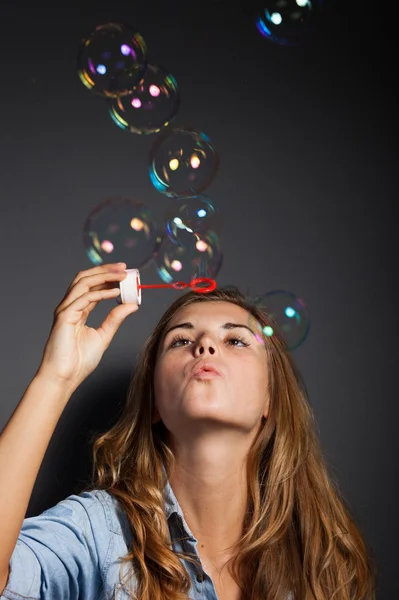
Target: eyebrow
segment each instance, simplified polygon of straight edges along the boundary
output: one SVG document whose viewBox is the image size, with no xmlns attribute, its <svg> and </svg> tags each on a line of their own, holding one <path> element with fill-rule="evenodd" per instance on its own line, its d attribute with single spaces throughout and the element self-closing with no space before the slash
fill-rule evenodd
<svg viewBox="0 0 399 600">
<path fill-rule="evenodd" d="M 224 329 L 229 330 L 235 328 L 244 328 L 246 329 L 256 337 L 255 334 L 251 328 L 246 325 L 228 322 L 222 325 L 221 324 L 221 329 Z M 172 330 L 179 328 L 190 329 L 195 329 L 193 323 L 189 322 L 183 322 L 172 327 L 167 330 L 164 335 L 163 337 L 164 341 L 166 337 Z"/>
</svg>

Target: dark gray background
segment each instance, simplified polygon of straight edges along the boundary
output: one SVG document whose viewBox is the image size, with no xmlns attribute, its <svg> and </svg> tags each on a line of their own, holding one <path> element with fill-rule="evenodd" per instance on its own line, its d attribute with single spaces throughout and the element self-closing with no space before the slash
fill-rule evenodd
<svg viewBox="0 0 399 600">
<path fill-rule="evenodd" d="M 98 24 L 113 20 L 133 24 L 145 39 L 152 57 L 173 72 L 181 90 L 181 107 L 173 125 L 199 128 L 211 137 L 222 158 L 218 175 L 207 191 L 222 213 L 224 262 L 217 279 L 219 285 L 234 284 L 256 295 L 275 289 L 287 289 L 305 298 L 311 315 L 311 330 L 307 341 L 293 353 L 305 380 L 316 416 L 326 460 L 376 557 L 380 575 L 378 600 L 399 598 L 395 561 L 398 533 L 396 503 L 397 414 L 395 377 L 397 373 L 395 280 L 397 271 L 397 224 L 394 213 L 397 172 L 396 64 L 393 56 L 395 15 L 384 5 L 371 12 L 365 6 L 330 4 L 311 47 L 288 49 L 268 44 L 254 28 L 251 3 L 220 2 L 101 2 L 53 3 L 51 10 L 43 4 L 3 1 L 0 6 L 1 95 L 1 217 L 2 271 L 1 296 L 1 401 L 0 428 L 4 427 L 39 366 L 52 321 L 53 312 L 77 272 L 92 267 L 82 242 L 82 228 L 87 215 L 98 203 L 111 196 L 128 196 L 146 202 L 162 220 L 167 200 L 149 182 L 147 163 L 154 137 L 134 136 L 116 127 L 107 114 L 103 100 L 86 90 L 76 75 L 76 55 L 79 41 Z M 27 516 L 35 515 L 67 496 L 89 473 L 91 451 L 86 442 L 90 431 L 111 426 L 121 406 L 138 351 L 167 306 L 180 292 L 144 290 L 141 310 L 127 318 L 95 372 L 78 389 L 65 410 L 51 442 L 33 492 Z M 87 324 L 98 327 L 115 302 L 108 301 L 95 309 Z M 142 283 L 161 283 L 153 264 L 142 271 Z"/>
</svg>

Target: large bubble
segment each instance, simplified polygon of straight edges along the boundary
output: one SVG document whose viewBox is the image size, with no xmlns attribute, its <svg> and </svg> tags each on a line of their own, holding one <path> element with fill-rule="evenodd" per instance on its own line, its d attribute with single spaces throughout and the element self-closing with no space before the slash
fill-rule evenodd
<svg viewBox="0 0 399 600">
<path fill-rule="evenodd" d="M 315 32 L 321 6 L 322 0 L 264 0 L 263 7 L 256 20 L 256 25 L 258 30 L 264 37 L 270 41 L 280 45 L 287 46 L 300 44 L 306 42 L 311 38 L 311 34 Z"/>
<path fill-rule="evenodd" d="M 132 268 L 139 268 L 144 266 L 152 260 L 162 238 L 162 232 L 155 220 L 149 208 L 143 203 L 127 198 L 120 197 L 109 199 L 101 203 L 88 215 L 84 227 L 84 245 L 89 258 L 93 264 L 98 265 L 105 263 L 125 262 Z"/>
<path fill-rule="evenodd" d="M 215 278 L 221 268 L 223 257 L 218 236 L 213 231 L 209 231 L 202 235 L 197 234 L 192 236 L 191 243 L 184 246 L 175 244 L 165 232 L 165 234 L 157 251 L 155 258 L 158 273 L 163 281 L 167 283 L 171 283 L 182 281 L 188 283 L 194 279 L 202 277 L 211 278 Z"/>
<path fill-rule="evenodd" d="M 125 130 L 138 134 L 150 134 L 157 133 L 167 126 L 176 115 L 179 105 L 179 93 L 176 81 L 170 73 L 160 66 L 148 64 L 143 79 L 136 85 L 134 74 L 127 73 L 120 76 L 119 81 L 123 94 L 109 100 L 109 110 L 111 117 L 118 126 Z"/>
<path fill-rule="evenodd" d="M 277 290 L 268 292 L 261 296 L 257 296 L 254 300 L 255 304 L 269 315 L 270 323 L 263 330 L 264 335 L 270 337 L 274 335 L 277 330 L 283 338 L 289 350 L 293 350 L 302 344 L 308 335 L 310 327 L 310 323 L 309 314 L 305 302 L 300 298 L 291 292 L 280 290 Z M 254 321 L 253 316 L 250 320 Z"/>
<path fill-rule="evenodd" d="M 161 135 L 155 142 L 150 152 L 150 163 L 149 168 L 150 178 L 155 188 L 169 197 L 178 196 L 194 196 L 203 191 L 215 177 L 219 163 L 218 156 L 208 136 L 198 130 L 190 129 L 174 128 Z"/>
<path fill-rule="evenodd" d="M 97 26 L 90 36 L 83 41 L 80 47 L 78 57 L 78 74 L 83 84 L 90 90 L 98 94 L 109 97 L 114 97 L 127 92 L 124 88 L 124 82 L 121 76 L 129 73 L 130 85 L 137 85 L 142 79 L 144 75 L 147 50 L 145 43 L 140 34 L 123 25 L 116 23 L 109 23 Z"/>
</svg>

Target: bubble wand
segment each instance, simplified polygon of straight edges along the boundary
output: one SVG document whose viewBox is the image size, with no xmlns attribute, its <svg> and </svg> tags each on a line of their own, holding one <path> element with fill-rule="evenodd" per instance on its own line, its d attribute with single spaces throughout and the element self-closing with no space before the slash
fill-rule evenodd
<svg viewBox="0 0 399 600">
<path fill-rule="evenodd" d="M 213 291 L 217 286 L 215 279 L 205 278 L 196 278 L 188 283 L 179 281 L 171 284 L 151 284 L 143 285 L 140 281 L 140 274 L 138 269 L 126 269 L 127 277 L 122 281 L 118 283 L 114 282 L 114 287 L 119 287 L 122 293 L 116 298 L 117 304 L 134 303 L 140 306 L 141 302 L 141 290 L 147 288 L 173 288 L 179 290 L 187 287 L 191 287 L 193 291 L 200 293 L 207 293 Z M 205 283 L 209 284 L 206 287 L 201 285 Z"/>
</svg>

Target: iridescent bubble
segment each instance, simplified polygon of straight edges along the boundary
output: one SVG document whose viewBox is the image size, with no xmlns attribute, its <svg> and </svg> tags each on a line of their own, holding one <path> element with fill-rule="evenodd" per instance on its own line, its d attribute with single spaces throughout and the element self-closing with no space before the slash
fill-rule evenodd
<svg viewBox="0 0 399 600">
<path fill-rule="evenodd" d="M 264 7 L 256 20 L 256 26 L 260 33 L 267 39 L 275 43 L 282 45 L 295 45 L 304 41 L 315 29 L 317 20 L 321 6 L 323 0 L 264 0 Z"/>
<path fill-rule="evenodd" d="M 309 315 L 304 301 L 293 293 L 276 289 L 254 299 L 255 304 L 266 312 L 270 319 L 270 323 L 263 328 L 263 332 L 266 336 L 270 337 L 278 330 L 285 342 L 289 350 L 293 350 L 303 343 L 309 333 L 310 323 Z"/>
<path fill-rule="evenodd" d="M 118 197 L 109 199 L 98 205 L 87 217 L 84 227 L 84 245 L 89 258 L 93 264 L 98 265 L 105 263 L 125 262 L 132 268 L 138 268 L 142 267 L 152 260 L 162 238 L 161 231 L 148 207 L 144 203 L 125 198 Z"/>
<path fill-rule="evenodd" d="M 165 234 L 162 240 L 155 257 L 155 261 L 159 275 L 164 282 L 169 283 L 180 281 L 188 283 L 193 279 L 199 277 L 215 278 L 221 268 L 223 257 L 218 236 L 213 231 L 209 231 L 202 235 L 198 234 L 191 239 L 191 243 L 185 246 L 177 245 Z"/>
<path fill-rule="evenodd" d="M 151 181 L 156 189 L 168 196 L 194 196 L 204 190 L 210 183 L 216 174 L 219 162 L 217 154 L 208 136 L 198 130 L 175 128 L 165 133 L 158 138 L 151 149 L 149 171 Z"/>
<path fill-rule="evenodd" d="M 147 50 L 145 43 L 140 34 L 118 23 L 108 23 L 96 27 L 89 37 L 83 41 L 80 47 L 78 57 L 78 74 L 83 84 L 90 90 L 104 96 L 115 97 L 125 92 L 120 76 L 129 73 L 130 85 L 137 85 L 142 79 L 144 75 Z"/>
<path fill-rule="evenodd" d="M 203 195 L 188 197 L 178 197 L 179 204 L 176 207 L 170 208 L 166 221 L 166 229 L 169 236 L 173 242 L 181 245 L 185 245 L 191 242 L 193 234 L 204 234 L 207 230 L 211 230 L 220 234 L 220 213 L 209 198 Z"/>
<path fill-rule="evenodd" d="M 175 116 L 179 106 L 179 93 L 176 81 L 173 76 L 160 66 L 148 64 L 143 79 L 136 86 L 135 74 L 126 73 L 119 78 L 119 88 L 124 90 L 123 94 L 114 99 L 109 99 L 109 110 L 111 117 L 118 126 L 133 133 L 142 134 L 158 133 L 162 128 L 166 127 Z M 130 81 L 133 76 L 133 82 Z"/>
</svg>

